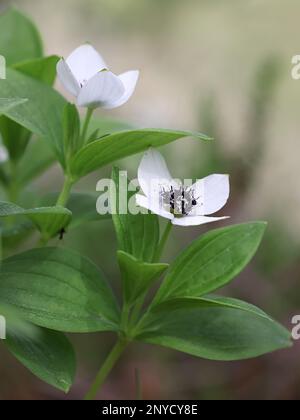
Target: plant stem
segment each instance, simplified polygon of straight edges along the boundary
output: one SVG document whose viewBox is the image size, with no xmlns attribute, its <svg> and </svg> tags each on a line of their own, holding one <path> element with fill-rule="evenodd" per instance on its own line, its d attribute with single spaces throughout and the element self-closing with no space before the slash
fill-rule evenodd
<svg viewBox="0 0 300 420">
<path fill-rule="evenodd" d="M 71 190 L 74 183 L 73 179 L 68 175 L 66 175 L 65 178 L 63 187 L 61 192 L 56 203 L 56 206 L 60 206 L 64 207 L 66 206 L 69 199 Z M 51 238 L 49 237 L 43 237 L 43 235 L 42 234 L 38 242 L 37 247 L 40 248 L 47 246 L 48 243 Z"/>
<path fill-rule="evenodd" d="M 74 182 L 73 181 L 70 176 L 66 175 L 65 178 L 63 188 L 59 197 L 57 201 L 56 205 L 59 206 L 65 207 L 69 199 L 70 193 Z"/>
<path fill-rule="evenodd" d="M 128 322 L 130 313 L 130 306 L 126 303 L 125 303 L 122 310 L 120 326 L 122 332 L 126 335 L 127 331 Z"/>
<path fill-rule="evenodd" d="M 37 244 L 37 247 L 40 248 L 46 247 L 49 241 L 49 239 L 45 239 L 45 238 L 41 236 Z"/>
<path fill-rule="evenodd" d="M 63 188 L 61 193 L 56 204 L 58 206 L 62 206 L 64 207 L 67 203 L 70 195 L 71 189 L 74 183 L 74 182 L 68 174 L 65 175 L 65 180 Z M 85 144 L 86 140 L 87 133 L 90 121 L 93 114 L 94 110 L 93 108 L 88 108 L 87 111 L 82 131 L 81 138 L 81 143 L 82 147 Z"/>
<path fill-rule="evenodd" d="M 17 166 L 16 162 L 12 160 L 9 161 L 10 171 L 10 179 L 8 187 L 8 197 L 11 202 L 16 203 L 18 196 L 18 188 L 16 184 L 16 180 Z"/>
<path fill-rule="evenodd" d="M 131 314 L 130 322 L 130 326 L 135 325 L 138 320 L 140 315 L 143 308 L 144 302 L 147 295 L 148 291 L 142 295 L 137 302 L 133 307 Z"/>
<path fill-rule="evenodd" d="M 156 252 L 153 260 L 155 261 L 153 262 L 159 262 L 160 260 L 170 233 L 173 225 L 172 224 L 170 220 L 167 224 L 163 234 L 160 241 Z"/>
<path fill-rule="evenodd" d="M 18 201 L 18 196 L 19 194 L 18 189 L 15 183 L 12 181 L 10 184 L 8 192 L 8 195 L 10 202 L 15 203 Z"/>
<path fill-rule="evenodd" d="M 115 345 L 109 354 L 98 373 L 94 382 L 91 386 L 88 392 L 85 397 L 85 400 L 94 400 L 98 392 L 105 381 L 107 377 L 113 368 L 128 344 L 125 339 L 120 338 Z"/>
<path fill-rule="evenodd" d="M 62 191 L 60 195 L 56 204 L 58 206 L 63 206 L 63 207 L 67 204 L 74 181 L 72 180 L 71 176 L 66 173 L 65 175 L 65 179 Z M 81 142 L 82 146 L 84 145 L 87 139 L 86 138 L 89 125 L 91 118 L 93 114 L 94 110 L 93 108 L 88 108 L 87 110 L 85 119 L 81 135 Z"/>
<path fill-rule="evenodd" d="M 88 108 L 87 111 L 83 127 L 81 137 L 81 143 L 82 147 L 86 142 L 87 140 L 86 138 L 89 125 L 91 118 L 93 114 L 94 110 L 93 108 Z"/>
</svg>

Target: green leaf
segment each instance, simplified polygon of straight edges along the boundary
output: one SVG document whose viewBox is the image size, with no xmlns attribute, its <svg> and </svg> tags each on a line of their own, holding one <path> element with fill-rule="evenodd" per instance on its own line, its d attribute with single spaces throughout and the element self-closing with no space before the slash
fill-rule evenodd
<svg viewBox="0 0 300 420">
<path fill-rule="evenodd" d="M 15 64 L 13 68 L 26 75 L 52 86 L 56 78 L 56 67 L 58 60 L 59 62 L 59 57 L 55 55 L 51 55 L 53 56 L 44 57 L 26 61 Z"/>
<path fill-rule="evenodd" d="M 67 209 L 59 206 L 55 207 L 49 207 L 30 209 L 24 209 L 12 203 L 6 202 L 0 202 L 0 217 L 19 216 L 25 216 L 34 223 L 38 230 L 41 232 L 42 236 L 45 240 L 55 236 L 59 234 L 61 230 L 66 228 L 70 222 L 72 218 L 72 213 Z"/>
<path fill-rule="evenodd" d="M 7 98 L 17 97 L 20 98 L 28 98 L 28 102 L 19 105 L 8 110 L 3 111 L 4 115 L 15 122 L 26 128 L 30 131 L 48 142 L 54 152 L 62 165 L 64 165 L 64 158 L 63 135 L 62 118 L 63 112 L 66 102 L 61 95 L 48 85 L 23 74 L 15 70 L 8 69 L 7 74 L 7 79 L 0 81 L 0 97 Z M 9 134 L 8 141 L 13 141 Z"/>
<path fill-rule="evenodd" d="M 158 263 L 147 263 L 138 260 L 131 255 L 123 251 L 118 251 L 117 254 L 122 277 L 123 291 L 126 302 L 133 304 L 142 296 L 146 293 L 153 284 L 163 273 L 169 266 L 168 264 Z"/>
<path fill-rule="evenodd" d="M 81 142 L 80 129 L 80 119 L 79 114 L 75 105 L 67 103 L 64 109 L 63 118 L 64 143 L 64 152 L 67 164 L 68 164 L 69 160 L 82 146 Z"/>
<path fill-rule="evenodd" d="M 33 331 L 29 336 L 10 330 L 5 343 L 10 352 L 27 368 L 35 375 L 42 380 L 56 388 L 64 392 L 68 392 L 74 380 L 76 367 L 76 361 L 74 351 L 72 346 L 68 339 L 61 333 L 40 328 L 32 325 Z"/>
<path fill-rule="evenodd" d="M 72 220 L 67 229 L 72 229 L 77 228 L 83 224 L 90 222 L 94 222 L 99 221 L 108 220 L 112 217 L 110 214 L 101 215 L 97 212 L 96 207 L 96 202 L 99 194 L 93 193 L 88 193 L 72 192 L 67 204 L 67 208 L 72 212 Z M 39 201 L 39 205 L 44 206 L 51 206 L 52 203 L 56 202 L 59 195 L 58 193 L 50 193 L 43 197 Z"/>
<path fill-rule="evenodd" d="M 127 206 L 127 194 L 124 195 L 125 202 L 120 202 L 120 192 L 126 191 L 128 183 L 128 179 L 120 172 L 118 168 L 114 167 L 112 173 L 112 179 L 116 187 L 116 196 L 111 196 L 110 201 L 111 203 L 112 217 L 118 241 L 118 248 L 130 254 L 139 260 L 148 262 L 152 262 L 159 242 L 159 223 L 158 216 L 151 214 L 140 214 L 134 215 L 127 212 L 127 215 L 122 209 L 122 207 Z M 124 185 L 119 185 L 121 181 Z"/>
<path fill-rule="evenodd" d="M 16 98 L 0 98 L 0 114 L 1 114 L 8 111 L 18 105 L 23 104 L 28 101 L 28 99 Z"/>
<path fill-rule="evenodd" d="M 29 138 L 27 130 L 24 129 L 13 122 L 9 120 L 1 114 L 8 112 L 13 108 L 20 105 L 28 102 L 28 99 L 14 98 L 0 98 L 0 132 L 3 142 L 9 151 L 10 157 L 14 159 L 22 154 L 24 149 L 26 146 Z M 13 142 L 9 140 L 13 138 Z"/>
<path fill-rule="evenodd" d="M 185 250 L 178 256 L 171 266 L 169 271 L 154 300 L 156 304 L 171 297 L 186 296 L 201 296 L 211 292 L 225 285 L 238 275 L 249 262 L 255 253 L 262 239 L 267 224 L 263 222 L 252 222 L 214 230 L 202 236 L 196 240 Z"/>
<path fill-rule="evenodd" d="M 3 342 L 14 356 L 35 375 L 46 382 L 63 391 L 68 391 L 74 379 L 76 366 L 75 355 L 72 346 L 63 334 L 40 328 L 26 321 L 20 317 L 18 311 L 6 305 L 0 304 L 0 314 L 5 316 L 6 322 L 6 340 Z"/>
<path fill-rule="evenodd" d="M 18 160 L 22 157 L 31 137 L 31 132 L 20 125 L 4 116 L 2 116 L 0 120 L 0 129 L 5 143 L 10 153 L 11 158 L 14 160 Z M 14 65 L 14 68 L 18 70 L 24 74 L 32 77 L 50 85 L 53 85 L 56 75 L 56 64 L 59 57 L 53 56 L 49 57 L 41 58 L 24 62 Z M 39 156 L 38 154 L 33 156 Z"/>
<path fill-rule="evenodd" d="M 66 332 L 80 332 L 117 331 L 119 327 L 119 310 L 112 292 L 107 284 L 101 271 L 89 260 L 69 250 L 61 248 L 39 248 L 17 255 L 3 261 L 0 268 L 0 303 L 9 305 L 16 309 L 25 320 L 46 328 Z"/>
<path fill-rule="evenodd" d="M 70 168 L 74 178 L 78 179 L 98 169 L 119 159 L 142 152 L 150 147 L 160 147 L 181 138 L 192 136 L 202 140 L 211 140 L 204 134 L 181 131 L 177 131 L 157 129 L 141 129 L 139 130 L 130 130 L 114 133 L 88 144 L 76 154 L 71 162 Z"/>
<path fill-rule="evenodd" d="M 17 310 L 12 308 L 7 305 L 0 304 L 0 313 L 5 319 L 5 335 L 7 339 L 8 333 L 12 331 L 16 334 L 25 334 L 29 337 L 30 336 L 33 338 L 36 332 L 35 326 L 33 324 L 29 323 L 20 317 Z"/>
<path fill-rule="evenodd" d="M 12 8 L 7 10 L 4 14 L 0 15 L 0 26 L 1 30 L 0 45 L 0 54 L 4 56 L 8 66 L 26 60 L 42 57 L 43 51 L 42 41 L 37 29 L 30 19 L 16 9 Z"/>
<path fill-rule="evenodd" d="M 167 301 L 155 307 L 145 315 L 136 338 L 147 343 L 155 344 L 167 347 L 209 360 L 229 361 L 246 359 L 259 356 L 277 350 L 292 346 L 290 332 L 274 321 L 262 311 L 251 305 L 234 299 L 218 297 L 194 298 L 185 297 Z"/>
<path fill-rule="evenodd" d="M 8 119 L 2 114 L 9 111 L 16 106 L 27 103 L 29 99 L 0 98 L 0 131 L 3 142 L 7 148 L 9 152 L 10 158 L 14 160 L 19 158 L 23 153 L 26 147 L 30 137 L 30 132 L 22 127 L 18 125 L 14 122 Z"/>
<path fill-rule="evenodd" d="M 31 132 L 19 125 L 13 121 L 2 115 L 0 118 L 0 130 L 3 141 L 5 145 L 9 152 L 10 157 L 13 161 L 17 161 L 22 157 L 31 137 Z"/>
</svg>

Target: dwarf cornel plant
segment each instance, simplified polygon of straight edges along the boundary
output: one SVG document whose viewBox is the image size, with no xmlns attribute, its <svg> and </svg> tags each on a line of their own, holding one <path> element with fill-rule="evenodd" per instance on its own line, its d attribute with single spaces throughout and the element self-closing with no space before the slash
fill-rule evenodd
<svg viewBox="0 0 300 420">
<path fill-rule="evenodd" d="M 251 358 L 290 346 L 290 333 L 261 310 L 250 304 L 234 299 L 211 294 L 235 278 L 249 262 L 258 248 L 266 227 L 265 222 L 253 222 L 212 230 L 197 239 L 178 255 L 169 265 L 160 261 L 170 229 L 170 223 L 161 234 L 158 217 L 153 214 L 120 214 L 116 201 L 112 219 L 118 242 L 116 257 L 121 271 L 123 297 L 119 303 L 101 269 L 84 256 L 62 246 L 49 248 L 49 240 L 63 235 L 66 231 L 94 220 L 101 222 L 102 218 L 96 212 L 96 196 L 89 194 L 72 192 L 73 186 L 86 175 L 120 159 L 191 136 L 201 141 L 210 141 L 209 137 L 199 133 L 158 129 L 133 129 L 126 123 L 93 117 L 90 108 L 83 124 L 75 105 L 69 103 L 52 87 L 56 76 L 57 56 L 44 56 L 41 38 L 34 24 L 16 9 L 10 9 L 0 16 L 0 53 L 7 61 L 7 78 L 0 81 L 0 131 L 3 144 L 8 152 L 8 159 L 0 164 L 0 180 L 4 198 L 0 203 L 1 233 L 4 257 L 0 269 L 0 312 L 7 318 L 7 339 L 2 342 L 12 354 L 38 378 L 67 393 L 74 380 L 76 365 L 73 347 L 64 333 L 84 333 L 110 331 L 116 334 L 116 343 L 101 368 L 85 399 L 93 399 L 125 348 L 135 341 L 160 345 L 195 356 L 212 360 L 229 361 Z M 31 183 L 55 163 L 59 163 L 64 174 L 65 181 L 58 196 L 54 193 L 44 200 L 26 194 Z M 36 247 L 20 254 L 14 252 L 23 239 L 32 235 L 37 230 L 40 238 Z M 114 166 L 112 176 L 118 187 L 119 169 Z"/>
</svg>

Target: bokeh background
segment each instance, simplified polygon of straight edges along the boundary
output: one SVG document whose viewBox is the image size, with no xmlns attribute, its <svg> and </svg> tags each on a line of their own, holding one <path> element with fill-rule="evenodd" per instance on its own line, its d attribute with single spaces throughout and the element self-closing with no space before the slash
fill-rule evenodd
<svg viewBox="0 0 300 420">
<path fill-rule="evenodd" d="M 268 231 L 256 257 L 246 270 L 223 292 L 256 304 L 291 329 L 291 316 L 300 313 L 300 192 L 299 187 L 300 165 L 299 120 L 300 83 L 291 78 L 291 57 L 300 53 L 299 0 L 80 0 L 21 0 L 12 2 L 1 0 L 1 6 L 13 3 L 33 18 L 39 27 L 45 42 L 46 52 L 65 56 L 83 42 L 89 41 L 99 49 L 115 73 L 137 68 L 142 72 L 135 96 L 121 109 L 98 114 L 123 119 L 137 126 L 199 130 L 216 138 L 213 144 L 203 144 L 194 140 L 183 140 L 166 147 L 163 151 L 176 177 L 196 178 L 212 173 L 229 173 L 231 177 L 232 196 L 224 212 L 232 217 L 226 224 L 260 219 L 269 221 Z M 300 341 L 291 349 L 248 361 L 232 363 L 210 362 L 165 349 L 137 344 L 128 350 L 108 380 L 100 396 L 104 399 L 135 399 L 135 370 L 139 369 L 144 399 L 298 399 L 300 395 Z M 76 382 L 69 395 L 65 396 L 42 383 L 22 367 L 1 346 L 0 355 L 0 399 L 76 399 L 82 397 L 114 340 L 108 333 L 71 336 L 76 348 L 79 366 Z M 66 245 L 78 249 L 98 263 L 116 285 L 119 278 L 115 257 L 116 245 L 112 222 L 95 222 L 70 233 L 64 239 Z M 189 242 L 208 228 L 174 228 L 164 259 L 168 262 Z M 60 169 L 53 168 L 33 186 L 39 192 L 58 190 L 62 181 Z M 96 181 L 111 172 L 109 167 L 87 178 L 78 186 L 78 190 L 95 191 Z M 140 156 L 119 162 L 134 177 Z"/>
</svg>

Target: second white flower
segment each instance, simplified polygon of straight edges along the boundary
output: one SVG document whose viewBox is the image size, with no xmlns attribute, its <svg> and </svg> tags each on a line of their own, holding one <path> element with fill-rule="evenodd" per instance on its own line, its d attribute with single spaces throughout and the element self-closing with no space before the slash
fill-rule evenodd
<svg viewBox="0 0 300 420">
<path fill-rule="evenodd" d="M 117 108 L 127 102 L 134 92 L 139 76 L 139 71 L 135 70 L 130 71 L 117 75 L 111 72 L 101 56 L 91 45 L 85 44 L 76 49 L 66 60 L 63 58 L 57 63 L 57 71 L 59 79 L 64 86 L 66 90 L 77 98 L 78 106 L 90 108 L 94 109 L 100 107 L 107 109 Z"/>
</svg>

